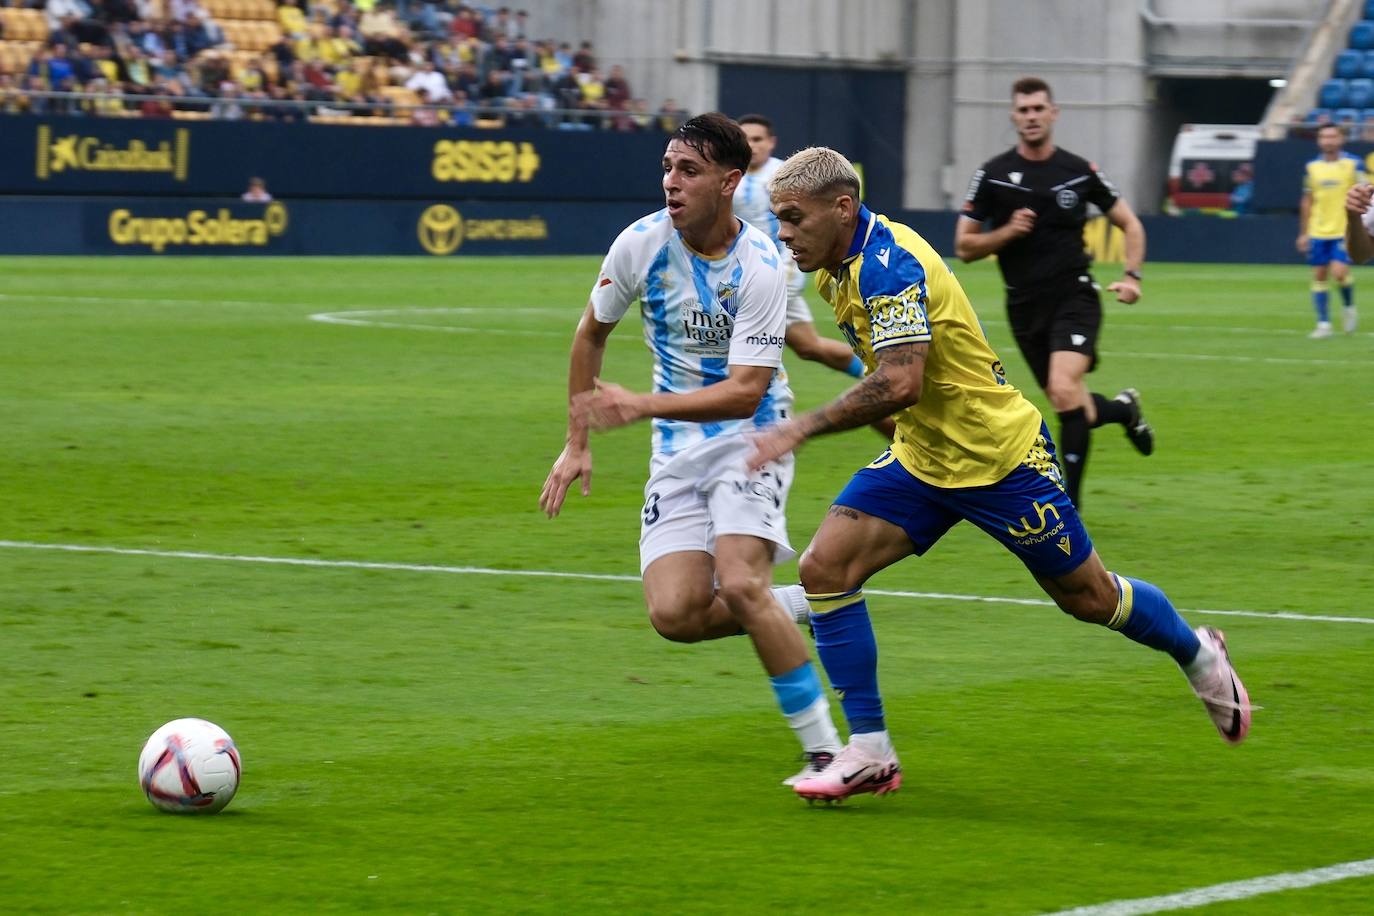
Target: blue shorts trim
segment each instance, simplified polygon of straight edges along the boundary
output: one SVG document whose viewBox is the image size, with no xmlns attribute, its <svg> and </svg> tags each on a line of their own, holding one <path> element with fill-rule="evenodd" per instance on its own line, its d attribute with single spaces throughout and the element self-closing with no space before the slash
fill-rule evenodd
<svg viewBox="0 0 1374 916">
<path fill-rule="evenodd" d="M 1351 260 L 1346 250 L 1343 237 L 1330 239 L 1310 239 L 1306 262 L 1313 267 L 1325 266 L 1330 263 L 1337 262 L 1351 265 Z"/>
<path fill-rule="evenodd" d="M 903 528 L 914 545 L 915 555 L 923 555 L 958 522 L 966 519 L 1002 543 L 1036 576 L 1055 577 L 1071 572 L 1089 558 L 1094 548 L 1080 517 L 1061 484 L 1062 477 L 1048 431 L 1042 423 L 1040 438 L 1021 464 L 996 484 L 969 488 L 940 488 L 914 477 L 889 451 L 855 474 L 833 503 L 875 516 Z"/>
</svg>

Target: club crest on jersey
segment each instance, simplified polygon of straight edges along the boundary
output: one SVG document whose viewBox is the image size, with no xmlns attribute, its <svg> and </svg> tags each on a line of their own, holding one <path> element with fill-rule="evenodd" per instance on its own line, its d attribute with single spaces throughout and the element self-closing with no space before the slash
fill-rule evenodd
<svg viewBox="0 0 1374 916">
<path fill-rule="evenodd" d="M 737 308 L 735 301 L 735 296 L 738 291 L 737 285 L 728 282 L 724 282 L 718 285 L 716 292 L 716 297 L 719 304 L 724 311 L 733 318 L 736 314 Z"/>
<path fill-rule="evenodd" d="M 1073 189 L 1065 188 L 1058 191 L 1056 195 L 1056 202 L 1061 208 L 1066 210 L 1074 208 L 1079 203 L 1079 196 Z"/>
</svg>

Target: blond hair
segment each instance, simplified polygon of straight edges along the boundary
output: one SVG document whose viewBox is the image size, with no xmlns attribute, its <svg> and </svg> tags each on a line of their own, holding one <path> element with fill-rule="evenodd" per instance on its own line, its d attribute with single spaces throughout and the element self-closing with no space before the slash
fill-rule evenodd
<svg viewBox="0 0 1374 916">
<path fill-rule="evenodd" d="M 770 195 L 789 192 L 815 197 L 836 191 L 849 194 L 857 199 L 860 189 L 860 179 L 852 164 L 841 154 L 827 147 L 810 147 L 793 154 L 776 171 L 769 183 Z"/>
</svg>

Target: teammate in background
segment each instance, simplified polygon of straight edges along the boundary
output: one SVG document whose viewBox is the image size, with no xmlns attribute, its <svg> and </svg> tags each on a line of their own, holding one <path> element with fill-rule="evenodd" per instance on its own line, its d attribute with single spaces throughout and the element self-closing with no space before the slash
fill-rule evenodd
<svg viewBox="0 0 1374 916">
<path fill-rule="evenodd" d="M 1297 249 L 1306 255 L 1313 272 L 1311 291 L 1317 323 L 1308 338 L 1321 339 L 1332 336 L 1332 325 L 1330 320 L 1328 274 L 1340 285 L 1343 307 L 1343 330 L 1352 334 L 1357 328 L 1357 315 L 1353 298 L 1353 278 L 1350 272 L 1350 257 L 1345 247 L 1347 221 L 1344 210 L 1348 191 L 1366 180 L 1361 158 L 1343 151 L 1344 133 L 1340 126 L 1329 124 L 1319 128 L 1316 139 L 1320 155 L 1306 163 L 1299 217 L 1300 232 L 1296 241 Z"/>
<path fill-rule="evenodd" d="M 764 429 L 790 413 L 793 398 L 781 369 L 786 301 L 785 268 L 770 238 L 732 215 L 730 199 L 751 155 L 740 126 L 720 113 L 692 117 L 672 134 L 662 161 L 666 207 L 626 228 L 610 247 L 574 337 L 569 370 L 569 419 L 566 444 L 545 481 L 539 505 L 552 518 L 559 513 L 570 485 L 580 477 L 582 495 L 589 495 L 592 462 L 587 431 L 653 418 L 653 449 L 641 520 L 640 555 L 645 599 L 652 626 L 667 640 L 693 642 L 748 633 L 770 678 L 779 704 L 803 746 L 805 766 L 788 784 L 821 772 L 841 746 L 824 693 L 792 611 L 785 611 L 788 590 L 770 591 L 772 566 L 795 556 L 786 534 L 785 503 L 793 475 L 790 454 L 746 470 L 747 433 Z M 654 360 L 654 393 L 635 393 L 598 378 L 608 337 L 636 298 Z"/>
<path fill-rule="evenodd" d="M 862 363 L 843 342 L 817 335 L 810 310 L 803 296 L 806 278 L 796 267 L 789 252 L 778 239 L 778 222 L 770 208 L 768 182 L 783 161 L 773 155 L 777 142 L 770 119 L 760 114 L 746 114 L 737 120 L 745 134 L 751 148 L 751 160 L 734 193 L 733 206 L 735 215 L 761 230 L 773 240 L 787 267 L 788 290 L 786 344 L 802 359 L 820 363 L 858 378 L 864 373 Z"/>
<path fill-rule="evenodd" d="M 967 519 L 1013 551 L 1058 606 L 1077 619 L 1113 628 L 1138 643 L 1166 652 L 1180 665 L 1224 740 L 1239 744 L 1251 723 L 1249 699 L 1230 662 L 1222 632 L 1206 626 L 1191 630 L 1157 586 L 1106 570 L 1063 486 L 1051 438 L 1037 409 L 1009 384 L 959 283 L 935 251 L 911 229 L 874 214 L 858 202 L 859 178 L 845 157 L 828 148 L 810 148 L 791 156 L 774 176 L 770 191 L 781 234 L 803 272 L 821 271 L 818 286 L 867 369 L 866 377 L 829 404 L 782 422 L 755 436 L 749 467 L 767 468 L 810 438 L 896 415 L 898 432 L 891 448 L 854 475 L 835 501 L 800 562 L 819 656 L 841 701 L 851 732 L 850 742 L 820 775 L 796 783 L 795 791 L 805 798 L 838 799 L 862 792 L 884 794 L 901 784 L 901 768 L 886 727 L 877 678 L 877 648 L 862 587 L 873 574 L 911 555 L 923 555 L 958 521 Z"/>
<path fill-rule="evenodd" d="M 843 342 L 817 335 L 811 312 L 803 294 L 806 283 L 805 275 L 797 269 L 790 253 L 778 237 L 778 222 L 770 208 L 768 182 L 783 161 L 773 155 L 777 142 L 770 119 L 760 114 L 746 114 L 737 120 L 748 139 L 751 151 L 750 164 L 735 191 L 733 204 L 735 214 L 771 237 L 787 267 L 788 293 L 785 336 L 787 346 L 802 359 L 817 362 L 857 378 L 863 375 L 863 364 Z M 892 419 L 886 418 L 872 425 L 876 431 L 890 441 L 895 429 Z"/>
<path fill-rule="evenodd" d="M 1367 183 L 1358 183 L 1347 192 L 1345 200 L 1346 221 L 1345 240 L 1348 254 L 1357 263 L 1366 263 L 1374 257 L 1374 212 L 1371 212 L 1371 204 L 1374 200 L 1374 185 Z M 1346 330 L 1353 332 L 1355 328 L 1355 322 L 1351 321 Z"/>
<path fill-rule="evenodd" d="M 1082 486 L 1093 429 L 1108 423 L 1123 425 L 1130 443 L 1144 456 L 1154 451 L 1154 433 L 1144 418 L 1137 389 L 1127 387 L 1111 399 L 1089 390 L 1085 377 L 1097 364 L 1097 344 L 1103 316 L 1097 287 L 1089 273 L 1090 258 L 1082 242 L 1088 202 L 1095 204 L 1124 234 L 1124 276 L 1106 288 L 1125 304 L 1138 301 L 1146 241 L 1143 227 L 1130 206 L 1095 165 L 1053 144 L 1053 127 L 1059 113 L 1048 85 L 1038 78 L 1024 78 L 1013 84 L 1011 119 L 1019 138 L 1016 147 L 986 162 L 973 176 L 955 233 L 955 254 L 966 263 L 995 253 L 1006 286 L 1009 323 L 1020 350 L 1060 420 L 1059 440 L 1069 498 L 1082 507 Z"/>
</svg>

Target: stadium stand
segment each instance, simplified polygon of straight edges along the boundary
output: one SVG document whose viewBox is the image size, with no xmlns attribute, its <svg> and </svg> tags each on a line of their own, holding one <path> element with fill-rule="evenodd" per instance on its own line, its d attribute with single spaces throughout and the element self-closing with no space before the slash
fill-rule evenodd
<svg viewBox="0 0 1374 916">
<path fill-rule="evenodd" d="M 1349 45 L 1352 49 L 1363 50 L 1374 49 L 1374 21 L 1365 19 L 1358 22 L 1351 29 Z"/>
<path fill-rule="evenodd" d="M 408 123 L 487 127 L 513 125 L 570 129 L 669 130 L 686 115 L 667 106 L 654 113 L 643 99 L 636 99 L 618 66 L 603 75 L 590 42 L 529 38 L 527 13 L 462 4 L 410 3 L 410 16 L 402 19 L 389 2 L 368 2 L 366 11 L 345 0 L 284 1 L 262 0 L 112 0 L 93 13 L 83 0 L 46 0 L 64 15 L 22 6 L 0 6 L 0 78 L 0 113 L 77 113 L 110 116 L 319 121 L 325 123 Z M 73 4 L 95 18 L 72 16 Z"/>
<path fill-rule="evenodd" d="M 1364 53 L 1348 47 L 1337 55 L 1334 70 L 1334 76 L 1343 79 L 1349 79 L 1364 76 Z"/>
<path fill-rule="evenodd" d="M 1374 105 L 1374 80 L 1361 77 L 1347 81 L 1345 98 L 1348 106 L 1362 109 Z"/>
</svg>

